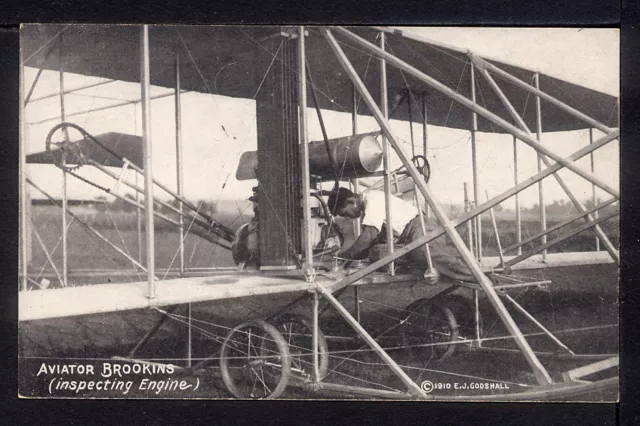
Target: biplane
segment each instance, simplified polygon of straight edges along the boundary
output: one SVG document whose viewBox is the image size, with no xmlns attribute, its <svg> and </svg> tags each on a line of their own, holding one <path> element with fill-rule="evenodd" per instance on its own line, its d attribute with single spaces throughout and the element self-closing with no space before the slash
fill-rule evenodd
<svg viewBox="0 0 640 426">
<path fill-rule="evenodd" d="M 342 394 L 401 399 L 526 400 L 574 398 L 617 388 L 617 353 L 575 352 L 561 337 L 581 330 L 550 326 L 518 297 L 524 293 L 547 293 L 551 280 L 528 272 L 572 266 L 619 264 L 619 251 L 601 225 L 617 216 L 618 190 L 594 173 L 593 152 L 619 139 L 617 98 L 540 73 L 416 36 L 410 32 L 382 27 L 330 27 L 27 25 L 21 29 L 22 66 L 38 70 L 29 90 L 23 85 L 21 106 L 19 319 L 22 336 L 30 326 L 62 318 L 118 315 L 137 310 L 161 314 L 125 356 L 113 356 L 118 362 L 151 365 L 169 364 L 186 375 L 207 372 L 236 398 L 278 398 L 296 386 L 316 396 Z M 239 227 L 226 224 L 184 196 L 182 98 L 187 91 L 254 101 L 257 149 L 244 152 L 237 163 L 235 179 L 256 184 L 249 195 L 254 215 Z M 393 195 L 413 200 L 423 220 L 434 220 L 439 226 L 404 246 L 397 246 L 390 226 L 378 261 L 354 261 L 334 256 L 347 242 L 345 227 L 327 206 L 326 196 L 338 185 L 384 191 L 387 207 Z M 32 164 L 59 168 L 64 179 L 77 179 L 134 207 L 143 257 L 108 238 L 69 206 L 65 191 L 61 200 L 48 193 L 29 170 Z M 471 142 L 472 191 L 465 190 L 465 211 L 452 218 L 435 196 L 430 177 L 448 172 L 433 169 L 428 126 L 465 130 Z M 70 94 L 116 81 L 140 84 L 139 98 L 91 110 L 140 103 L 141 135 L 114 130 L 94 135 L 64 107 Z M 514 185 L 499 194 L 481 194 L 476 147 L 480 133 L 506 135 L 535 153 L 537 171 L 525 179 L 518 176 L 516 157 Z M 38 152 L 26 153 L 25 113 L 39 78 L 45 71 L 60 72 L 60 117 L 54 117 Z M 177 179 L 174 186 L 153 173 L 153 98 L 174 98 Z M 129 270 L 70 270 L 67 257 L 70 221 L 108 246 L 108 256 L 122 256 Z M 473 279 L 452 278 L 433 269 L 416 270 L 403 258 L 445 236 L 469 269 Z M 29 215 L 29 188 L 61 207 L 62 268 L 58 268 Z M 185 242 L 192 234 L 232 256 L 233 265 L 215 268 L 187 268 Z M 170 320 L 187 330 L 184 354 L 167 362 L 166 354 L 142 354 L 144 347 Z M 557 181 L 575 212 L 547 227 L 542 180 Z M 523 235 L 517 198 L 527 189 L 538 187 L 540 202 L 539 231 Z M 541 140 L 547 132 L 565 132 L 588 128 L 590 137 L 582 148 L 566 156 Z M 505 201 L 516 199 L 517 240 L 503 248 L 493 209 Z M 179 232 L 175 254 L 164 270 L 156 266 L 157 235 L 154 231 L 160 220 Z M 589 206 L 568 184 L 561 171 L 569 171 L 609 197 Z M 585 231 L 594 233 L 598 251 L 550 252 L 553 247 Z M 53 283 L 29 267 L 29 252 L 34 238 L 46 255 Z M 350 131 L 330 139 L 326 116 L 331 112 L 350 114 Z M 229 324 L 215 323 L 224 303 L 253 304 Z M 64 73 L 97 77 L 101 81 L 64 91 Z M 488 212 L 497 247 L 489 257 L 482 230 Z M 397 131 L 397 122 L 411 124 L 411 154 Z M 113 182 L 107 186 L 82 173 L 90 168 Z M 311 142 L 308 130 L 315 119 L 323 136 Z M 414 124 L 422 127 L 422 151 L 414 143 Z M 472 381 L 470 388 L 451 389 L 452 379 Z M 366 318 L 376 310 L 384 319 L 370 327 Z M 362 131 L 357 120 L 375 119 L 373 128 Z M 195 341 L 208 341 L 203 354 L 194 355 Z M 589 327 L 615 331 L 616 324 Z M 577 162 L 591 157 L 591 170 Z M 392 223 L 392 210 L 386 209 L 386 223 Z M 134 278 L 123 283 L 114 278 L 127 275 Z M 153 88 L 166 88 L 163 94 L 153 96 Z M 134 192 L 135 198 L 122 195 L 123 188 Z M 352 365 L 365 365 L 370 369 L 364 373 Z M 607 279 L 616 284 L 615 271 Z"/>
</svg>

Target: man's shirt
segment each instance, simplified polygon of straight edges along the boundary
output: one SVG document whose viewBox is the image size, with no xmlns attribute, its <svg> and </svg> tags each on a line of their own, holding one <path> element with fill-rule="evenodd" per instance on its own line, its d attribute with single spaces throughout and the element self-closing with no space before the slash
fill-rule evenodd
<svg viewBox="0 0 640 426">
<path fill-rule="evenodd" d="M 364 216 L 361 223 L 364 226 L 371 226 L 375 228 L 380 232 L 383 224 L 386 224 L 386 219 L 385 196 L 384 192 L 372 190 L 362 193 L 364 205 Z M 418 215 L 418 209 L 410 203 L 391 195 L 390 202 L 392 221 L 392 227 L 394 236 L 399 236 L 403 231 L 407 224 Z"/>
</svg>

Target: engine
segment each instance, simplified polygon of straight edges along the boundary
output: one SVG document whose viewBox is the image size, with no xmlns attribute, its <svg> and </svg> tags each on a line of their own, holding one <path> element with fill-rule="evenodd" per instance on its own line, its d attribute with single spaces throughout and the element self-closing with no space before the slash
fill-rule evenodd
<svg viewBox="0 0 640 426">
<path fill-rule="evenodd" d="M 336 252 L 342 247 L 344 240 L 340 227 L 333 221 L 326 204 L 320 194 L 313 191 L 311 201 L 310 236 L 314 250 L 314 257 L 319 257 L 323 255 Z M 248 199 L 253 203 L 254 216 L 251 221 L 243 225 L 236 231 L 234 240 L 232 244 L 232 254 L 234 262 L 242 268 L 249 267 L 260 267 L 260 233 L 259 212 L 260 204 L 258 187 L 254 187 L 254 195 Z"/>
<path fill-rule="evenodd" d="M 241 157 L 236 174 L 238 180 L 256 179 L 258 183 L 252 198 L 254 205 L 254 219 L 237 230 L 232 247 L 233 258 L 238 265 L 254 265 L 261 270 L 285 271 L 302 267 L 305 239 L 310 238 L 313 244 L 315 258 L 342 245 L 340 230 L 332 221 L 325 204 L 312 183 L 311 189 L 314 200 L 309 235 L 305 235 L 304 216 L 302 206 L 302 159 L 299 106 L 302 99 L 299 93 L 297 65 L 298 61 L 298 41 L 293 38 L 279 38 L 268 39 L 264 49 L 255 49 L 255 69 L 269 69 L 264 76 L 257 73 L 253 76 L 257 89 L 255 94 L 256 110 L 256 151 L 245 152 Z M 382 150 L 378 140 L 379 132 L 368 133 L 309 143 L 309 172 L 314 182 L 355 179 L 372 175 L 382 162 Z"/>
<path fill-rule="evenodd" d="M 262 269 L 292 269 L 297 259 L 298 267 L 302 248 L 302 214 L 300 196 L 299 144 L 265 137 L 259 140 L 259 151 L 247 151 L 241 156 L 236 175 L 237 180 L 257 179 L 259 183 L 250 199 L 254 205 L 254 219 L 237 230 L 232 247 L 233 257 L 237 265 L 256 266 Z M 379 131 L 323 141 L 310 142 L 309 147 L 309 166 L 314 188 L 324 180 L 333 181 L 338 173 L 341 180 L 371 176 L 382 163 L 382 150 L 378 139 Z M 343 236 L 338 226 L 334 223 L 324 200 L 317 189 L 312 189 L 310 236 L 314 250 L 314 258 L 337 250 L 343 245 Z"/>
</svg>

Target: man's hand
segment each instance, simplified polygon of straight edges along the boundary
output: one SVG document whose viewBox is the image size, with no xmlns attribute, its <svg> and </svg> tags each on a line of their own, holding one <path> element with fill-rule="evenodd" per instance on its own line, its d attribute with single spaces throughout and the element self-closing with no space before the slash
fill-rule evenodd
<svg viewBox="0 0 640 426">
<path fill-rule="evenodd" d="M 364 226 L 360 235 L 349 248 L 337 254 L 338 257 L 349 259 L 362 259 L 368 257 L 368 253 L 371 247 L 374 245 L 378 235 L 378 231 L 375 227 L 369 226 Z"/>
</svg>

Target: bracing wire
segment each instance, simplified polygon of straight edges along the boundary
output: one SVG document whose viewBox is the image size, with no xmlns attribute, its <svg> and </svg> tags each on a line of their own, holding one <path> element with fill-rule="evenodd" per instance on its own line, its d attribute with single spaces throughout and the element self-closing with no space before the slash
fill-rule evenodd
<svg viewBox="0 0 640 426">
<path fill-rule="evenodd" d="M 111 193 L 109 189 L 95 183 L 75 173 L 70 169 L 65 171 L 76 178 L 97 188 L 107 193 Z M 68 232 L 76 217 L 72 215 L 68 223 L 64 232 Z M 86 131 L 78 126 L 71 125 L 78 130 L 85 136 L 87 136 Z M 91 102 L 91 108 L 95 99 L 98 88 L 96 85 Z M 57 242 L 54 247 L 54 251 L 59 245 L 62 239 L 62 233 L 59 237 Z M 67 131 L 67 124 L 64 128 L 65 132 L 65 140 L 69 143 L 69 139 Z M 62 96 L 64 96 L 61 90 L 61 96 L 60 100 L 62 109 L 64 107 Z M 102 147 L 113 155 L 113 152 L 96 141 Z M 38 279 L 44 270 L 44 266 L 37 275 L 36 279 Z M 126 244 L 122 239 L 127 254 L 129 254 Z M 88 119 L 88 114 L 85 118 L 84 124 L 85 126 Z M 48 141 L 54 131 L 53 129 L 47 139 Z M 112 216 L 111 218 L 114 226 L 117 226 Z M 86 200 L 82 199 L 81 205 L 85 204 Z M 81 164 L 74 167 L 74 168 L 78 168 L 83 165 Z M 60 127 L 60 125 L 53 127 L 56 129 Z M 90 139 L 95 139 L 89 135 Z M 80 151 L 81 156 L 84 155 Z M 65 216 L 68 212 L 64 212 Z M 57 35 L 60 36 L 62 32 Z M 58 166 L 57 162 L 55 166 Z"/>
<path fill-rule="evenodd" d="M 344 171 L 344 165 L 343 163 L 343 168 L 342 168 Z M 407 367 L 410 368 L 416 368 L 414 367 Z M 396 319 L 398 318 L 393 318 Z M 192 221 L 192 223 L 193 223 L 193 222 Z"/>
<path fill-rule="evenodd" d="M 116 221 L 113 217 L 110 210 L 106 200 L 103 200 L 103 203 L 107 212 L 120 239 L 122 244 L 125 251 L 129 257 L 133 258 L 121 233 L 117 225 Z M 141 276 L 139 270 L 134 263 L 132 263 L 133 265 L 139 280 L 142 281 L 142 277 Z"/>
<path fill-rule="evenodd" d="M 329 371 L 329 375 L 334 374 L 344 377 L 350 378 L 367 384 L 386 387 L 384 384 L 369 381 L 360 377 L 337 370 L 337 368 L 345 362 L 355 363 L 360 365 L 373 367 L 386 365 L 380 362 L 371 362 L 352 358 L 356 354 L 364 354 L 372 351 L 372 349 L 360 348 L 355 350 L 351 349 L 329 351 L 327 355 L 332 359 L 339 361 L 337 365 L 332 365 Z M 526 387 L 532 385 L 510 381 L 500 380 L 492 378 L 475 375 L 459 373 L 458 372 L 400 364 L 401 368 L 414 371 L 444 374 L 476 380 L 483 380 L 491 382 L 503 382 Z M 615 324 L 573 328 L 556 331 L 558 333 L 569 333 L 600 330 L 618 326 Z M 216 341 L 220 342 L 223 338 L 200 326 L 196 326 L 198 330 L 209 336 Z M 191 319 L 197 323 L 227 330 L 232 328 L 202 320 L 196 319 Z M 506 336 L 498 336 L 482 337 L 483 342 L 513 339 L 513 336 L 508 335 Z M 178 321 L 186 324 L 187 318 L 176 314 L 170 316 Z M 389 347 L 383 347 L 383 349 L 388 351 L 405 348 L 405 346 L 393 346 Z M 444 343 L 424 343 L 416 346 L 422 347 L 436 346 Z M 543 335 L 543 332 L 526 333 L 524 337 L 538 336 Z M 308 350 L 308 348 L 293 345 L 292 349 L 303 349 Z M 214 356 L 207 359 L 212 360 L 219 359 Z M 302 361 L 307 365 L 311 365 L 308 361 Z M 461 341 L 460 345 L 467 342 Z M 158 309 L 159 311 L 164 313 L 165 311 Z M 340 354 L 349 355 L 345 357 Z M 377 338 L 381 337 L 380 333 Z M 384 333 L 388 333 L 387 329 Z M 452 344 L 448 342 L 444 344 Z"/>
</svg>

